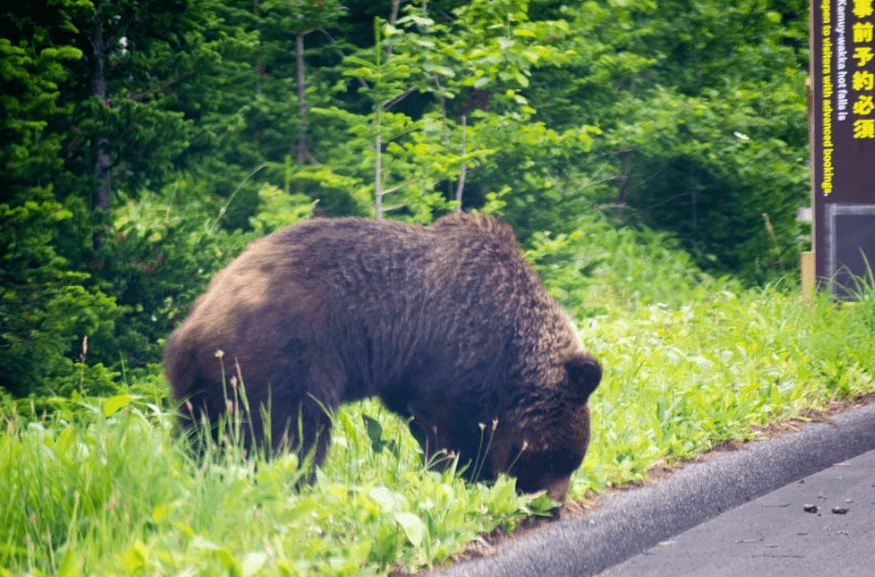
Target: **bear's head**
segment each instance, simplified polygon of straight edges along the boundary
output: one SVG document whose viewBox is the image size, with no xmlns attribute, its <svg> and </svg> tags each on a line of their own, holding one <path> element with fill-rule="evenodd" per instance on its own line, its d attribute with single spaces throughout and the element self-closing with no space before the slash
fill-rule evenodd
<svg viewBox="0 0 875 577">
<path fill-rule="evenodd" d="M 562 501 L 567 491 L 572 473 L 580 467 L 588 448 L 590 437 L 590 417 L 588 399 L 600 382 L 602 374 L 601 366 L 595 359 L 581 352 L 565 363 L 565 379 L 555 385 L 539 387 L 531 392 L 531 397 L 509 412 L 496 425 L 489 451 L 489 465 L 494 476 L 503 471 L 516 478 L 518 490 L 530 493 L 544 490 L 553 500 Z"/>
</svg>

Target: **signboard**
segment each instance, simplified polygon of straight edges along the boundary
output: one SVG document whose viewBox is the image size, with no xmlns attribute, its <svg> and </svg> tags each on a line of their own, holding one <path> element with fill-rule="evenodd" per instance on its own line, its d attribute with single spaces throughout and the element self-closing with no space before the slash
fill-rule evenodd
<svg viewBox="0 0 875 577">
<path fill-rule="evenodd" d="M 856 286 L 851 275 L 867 277 L 867 267 L 875 268 L 875 0 L 811 0 L 811 75 L 812 79 L 811 122 L 811 139 L 813 168 L 813 238 L 816 276 L 827 281 L 834 295 L 845 298 Z"/>
</svg>

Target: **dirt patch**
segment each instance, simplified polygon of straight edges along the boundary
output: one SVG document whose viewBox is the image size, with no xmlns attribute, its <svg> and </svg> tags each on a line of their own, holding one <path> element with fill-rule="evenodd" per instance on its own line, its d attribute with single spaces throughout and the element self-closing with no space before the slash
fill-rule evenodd
<svg viewBox="0 0 875 577">
<path fill-rule="evenodd" d="M 786 434 L 798 432 L 805 426 L 816 423 L 834 424 L 833 416 L 859 407 L 875 403 L 875 392 L 848 400 L 832 401 L 825 410 L 804 409 L 795 417 L 788 420 L 750 427 L 751 441 L 730 440 L 720 443 L 708 451 L 691 459 L 669 464 L 662 460 L 652 465 L 644 481 L 610 487 L 606 493 L 592 496 L 577 502 L 566 502 L 550 517 L 535 517 L 523 520 L 513 533 L 498 529 L 481 536 L 480 540 L 468 544 L 464 550 L 450 560 L 449 565 L 465 561 L 497 555 L 500 547 L 516 540 L 529 537 L 546 530 L 556 521 L 573 520 L 600 509 L 615 494 L 644 487 L 669 478 L 688 465 L 708 461 L 730 452 L 744 450 L 750 442 L 774 439 Z M 428 571 L 414 574 L 398 571 L 390 573 L 390 577 L 425 577 L 439 574 L 447 567 L 439 567 Z"/>
</svg>

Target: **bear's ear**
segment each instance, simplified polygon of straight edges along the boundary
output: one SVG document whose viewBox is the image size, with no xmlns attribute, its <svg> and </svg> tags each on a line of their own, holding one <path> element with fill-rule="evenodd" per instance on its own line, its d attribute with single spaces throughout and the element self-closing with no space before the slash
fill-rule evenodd
<svg viewBox="0 0 875 577">
<path fill-rule="evenodd" d="M 565 367 L 568 375 L 568 387 L 567 392 L 570 398 L 575 402 L 581 404 L 585 403 L 591 394 L 594 392 L 601 380 L 602 374 L 602 370 L 600 365 L 596 359 L 584 354 L 580 354 L 565 363 Z"/>
</svg>

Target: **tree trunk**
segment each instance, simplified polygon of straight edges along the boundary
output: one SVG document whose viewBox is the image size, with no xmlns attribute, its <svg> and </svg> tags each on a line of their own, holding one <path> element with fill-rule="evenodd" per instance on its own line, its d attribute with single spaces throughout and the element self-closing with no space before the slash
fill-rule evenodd
<svg viewBox="0 0 875 577">
<path fill-rule="evenodd" d="M 375 198 L 376 220 L 381 220 L 382 216 L 382 196 L 383 194 L 381 186 L 381 137 L 378 131 L 375 143 L 375 151 L 376 155 L 375 160 Z"/>
<path fill-rule="evenodd" d="M 461 166 L 460 174 L 456 194 L 456 199 L 458 203 L 456 208 L 456 212 L 461 212 L 462 208 L 462 197 L 466 176 L 467 166 L 463 159 Z M 464 157 L 467 153 L 466 134 L 467 130 L 466 121 L 466 117 L 464 114 L 461 118 L 461 126 L 462 130 L 461 139 L 461 155 Z"/>
<path fill-rule="evenodd" d="M 628 172 L 629 156 L 631 151 L 628 149 L 621 152 L 621 170 L 618 194 L 617 209 L 617 219 L 622 221 L 623 217 L 624 208 L 626 204 L 629 192 L 629 179 Z"/>
<path fill-rule="evenodd" d="M 299 135 L 296 153 L 296 161 L 299 166 L 304 164 L 306 157 L 306 113 L 307 115 L 305 84 L 304 53 L 304 32 L 300 32 L 296 34 L 297 91 L 299 110 Z"/>
<path fill-rule="evenodd" d="M 111 207 L 112 193 L 111 170 L 111 161 L 107 152 L 108 140 L 105 136 L 97 136 L 95 140 L 95 162 L 94 171 L 96 187 L 92 196 L 92 210 L 109 211 Z M 93 94 L 103 108 L 108 107 L 106 78 L 105 73 L 105 61 L 106 47 L 116 40 L 104 38 L 104 30 L 98 7 L 97 25 L 90 38 L 96 62 L 95 73 L 93 81 Z M 93 240 L 96 249 L 102 244 L 102 237 L 96 236 Z"/>
</svg>

